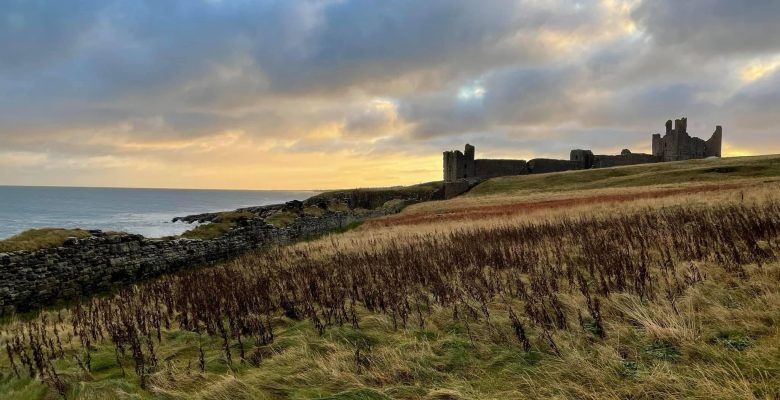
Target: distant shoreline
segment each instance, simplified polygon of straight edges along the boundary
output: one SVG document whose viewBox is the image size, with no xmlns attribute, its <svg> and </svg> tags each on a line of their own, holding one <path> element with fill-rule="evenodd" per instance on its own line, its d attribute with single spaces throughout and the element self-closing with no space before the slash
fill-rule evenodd
<svg viewBox="0 0 780 400">
<path fill-rule="evenodd" d="M 238 208 L 282 203 L 292 200 L 304 200 L 319 193 L 315 191 L 284 191 L 193 189 L 113 188 L 62 187 L 54 186 L 0 186 L 0 241 L 30 229 L 43 228 L 67 228 L 98 229 L 106 231 L 119 231 L 137 234 L 152 238 L 176 235 L 193 227 L 186 224 L 172 224 L 171 220 L 178 216 L 210 212 L 233 210 Z"/>
</svg>

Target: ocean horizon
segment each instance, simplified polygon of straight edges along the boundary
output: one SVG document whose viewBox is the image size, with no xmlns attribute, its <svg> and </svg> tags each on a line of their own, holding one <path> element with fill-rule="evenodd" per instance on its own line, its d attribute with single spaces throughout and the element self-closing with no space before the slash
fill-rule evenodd
<svg viewBox="0 0 780 400">
<path fill-rule="evenodd" d="M 106 231 L 120 231 L 138 234 L 153 238 L 180 234 L 192 228 L 196 225 L 170 221 L 175 217 L 210 212 L 227 211 L 245 207 L 282 203 L 293 200 L 302 200 L 322 192 L 315 190 L 244 190 L 89 187 L 47 186 L 0 186 L 0 239 L 5 239 L 29 229 L 40 228 L 69 228 L 98 229 Z"/>
</svg>

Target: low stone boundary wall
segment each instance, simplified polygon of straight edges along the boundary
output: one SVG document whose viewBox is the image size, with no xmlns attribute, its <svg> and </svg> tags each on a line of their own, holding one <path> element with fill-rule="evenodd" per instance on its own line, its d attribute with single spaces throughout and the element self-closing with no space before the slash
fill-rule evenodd
<svg viewBox="0 0 780 400">
<path fill-rule="evenodd" d="M 329 213 L 320 217 L 302 216 L 285 228 L 276 228 L 259 219 L 244 221 L 221 238 L 210 240 L 177 239 L 171 240 L 146 238 L 142 236 L 129 234 L 113 235 L 100 234 L 84 239 L 70 239 L 61 247 L 28 252 L 0 253 L 0 314 L 16 311 L 25 311 L 52 304 L 59 300 L 65 300 L 107 291 L 123 285 L 131 284 L 167 273 L 227 260 L 246 251 L 276 244 L 283 244 L 322 234 L 345 227 L 354 222 L 391 213 L 398 210 L 376 210 L 357 214 L 350 211 Z"/>
</svg>

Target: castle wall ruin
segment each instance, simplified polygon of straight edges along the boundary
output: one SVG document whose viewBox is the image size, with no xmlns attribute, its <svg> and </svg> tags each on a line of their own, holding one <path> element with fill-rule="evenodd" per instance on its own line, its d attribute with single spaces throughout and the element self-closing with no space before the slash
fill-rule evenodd
<svg viewBox="0 0 780 400">
<path fill-rule="evenodd" d="M 706 140 L 690 136 L 687 131 L 687 117 L 673 121 L 669 120 L 665 123 L 666 133 L 662 136 L 656 133 L 652 137 L 652 154 L 634 153 L 626 149 L 618 155 L 594 155 L 591 150 L 576 149 L 571 151 L 569 160 L 547 159 L 541 158 L 529 160 L 493 159 L 475 159 L 475 147 L 467 143 L 463 151 L 447 151 L 443 153 L 443 175 L 445 183 L 466 179 L 484 179 L 505 176 L 557 172 L 595 168 L 599 168 L 704 158 L 721 156 L 722 136 L 722 126 L 717 126 L 710 139 Z"/>
<path fill-rule="evenodd" d="M 523 160 L 495 159 L 477 159 L 475 162 L 475 171 L 476 177 L 489 178 L 510 175 L 518 175 L 527 173 L 528 169 L 527 162 Z"/>
</svg>

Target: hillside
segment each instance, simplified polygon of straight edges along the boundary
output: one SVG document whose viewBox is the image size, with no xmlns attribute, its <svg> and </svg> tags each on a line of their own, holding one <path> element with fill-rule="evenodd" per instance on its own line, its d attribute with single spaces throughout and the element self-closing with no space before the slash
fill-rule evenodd
<svg viewBox="0 0 780 400">
<path fill-rule="evenodd" d="M 17 399 L 71 398 L 324 399 L 674 399 L 678 398 L 765 399 L 780 397 L 780 207 L 780 156 L 685 162 L 492 179 L 459 198 L 411 205 L 399 214 L 368 221 L 355 230 L 299 244 L 250 254 L 212 268 L 181 273 L 30 318 L 5 320 L 0 330 L 0 346 L 8 354 L 0 359 L 0 398 Z"/>
<path fill-rule="evenodd" d="M 677 184 L 726 182 L 734 180 L 768 178 L 775 181 L 780 175 L 780 154 L 763 156 L 694 160 L 586 170 L 543 174 L 493 178 L 472 189 L 466 196 L 481 196 L 501 194 L 511 194 L 516 195 L 543 192 L 566 191 Z"/>
</svg>

